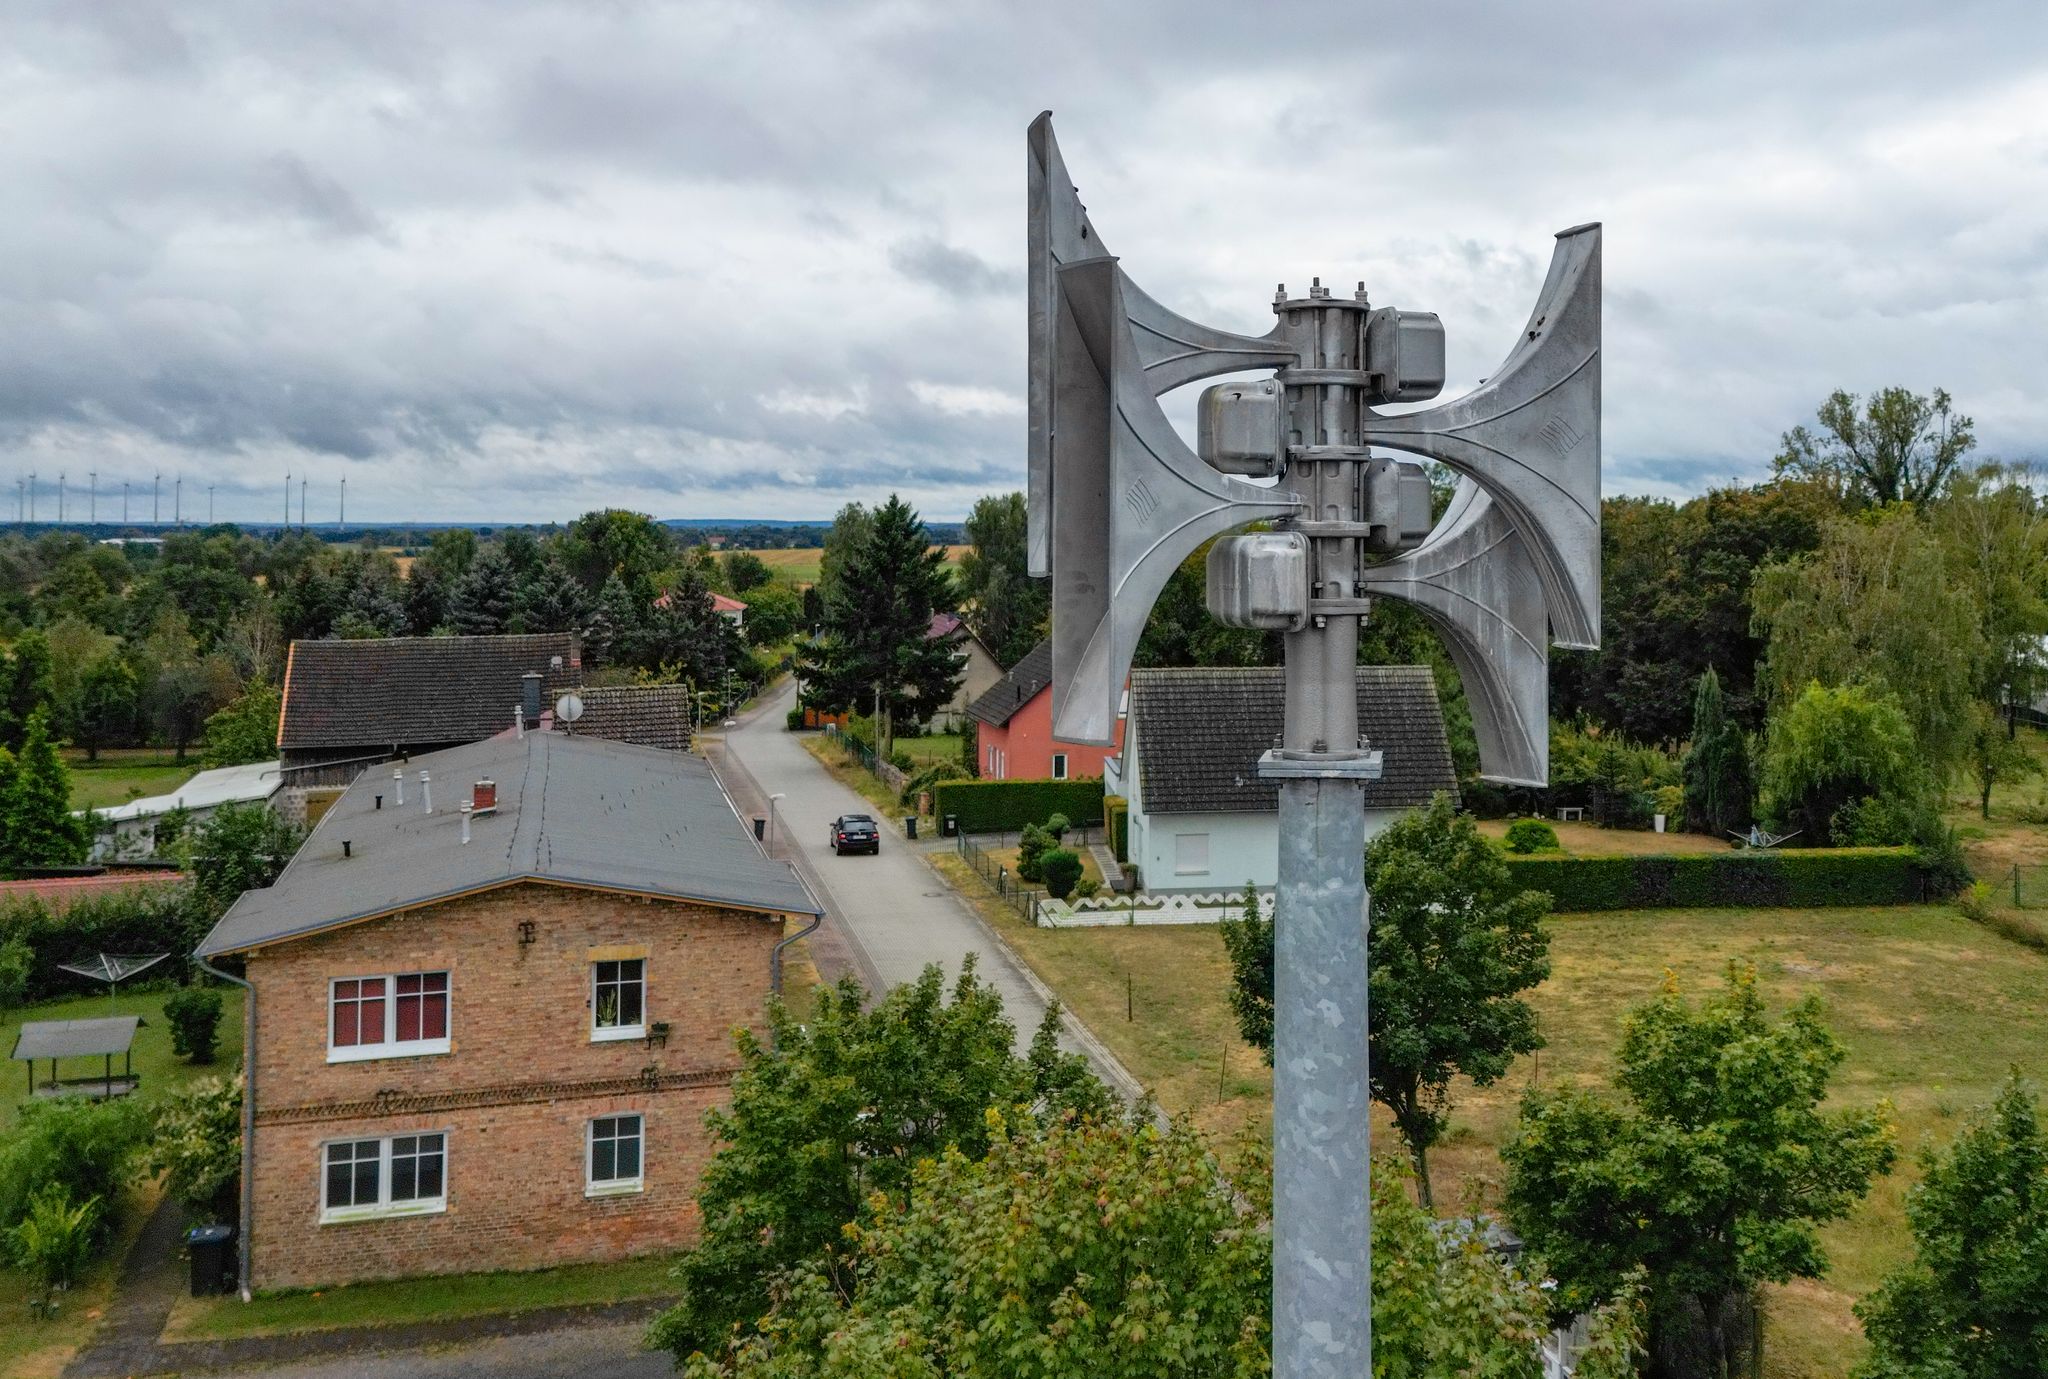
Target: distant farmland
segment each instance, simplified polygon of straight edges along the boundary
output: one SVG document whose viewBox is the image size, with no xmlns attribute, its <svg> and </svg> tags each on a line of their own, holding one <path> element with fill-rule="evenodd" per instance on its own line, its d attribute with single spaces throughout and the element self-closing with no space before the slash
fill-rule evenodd
<svg viewBox="0 0 2048 1379">
<path fill-rule="evenodd" d="M 782 548 L 757 550 L 751 552 L 773 571 L 801 586 L 814 584 L 819 577 L 823 548 Z M 946 568 L 957 569 L 964 554 L 971 548 L 964 545 L 944 546 Z"/>
</svg>

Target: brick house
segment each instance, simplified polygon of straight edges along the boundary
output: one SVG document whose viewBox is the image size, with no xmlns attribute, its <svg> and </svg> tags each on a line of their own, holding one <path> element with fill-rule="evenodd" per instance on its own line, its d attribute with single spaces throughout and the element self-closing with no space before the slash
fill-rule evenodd
<svg viewBox="0 0 2048 1379">
<path fill-rule="evenodd" d="M 245 1148 L 244 1287 L 274 1288 L 448 1272 L 525 1269 L 678 1248 L 695 1238 L 694 1187 L 714 1147 L 701 1117 L 724 1096 L 734 1070 L 733 1027 L 760 1026 L 787 920 L 820 910 L 788 865 L 765 857 L 702 760 L 670 751 L 554 732 L 506 736 L 413 759 L 403 806 L 381 772 L 360 777 L 329 811 L 272 887 L 243 894 L 196 951 L 203 961 L 239 955 L 246 963 L 251 1135 Z"/>
<path fill-rule="evenodd" d="M 1113 745 L 1070 743 L 1053 737 L 1051 700 L 1052 652 L 1050 640 L 1043 641 L 969 706 L 966 714 L 975 723 L 979 772 L 982 779 L 1074 779 L 1102 776 L 1104 760 L 1121 750 L 1125 721 L 1119 715 Z"/>
</svg>

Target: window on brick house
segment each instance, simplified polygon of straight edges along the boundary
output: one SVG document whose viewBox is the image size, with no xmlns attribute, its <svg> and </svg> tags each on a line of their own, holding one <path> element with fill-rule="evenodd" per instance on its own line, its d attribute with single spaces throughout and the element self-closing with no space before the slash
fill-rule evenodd
<svg viewBox="0 0 2048 1379">
<path fill-rule="evenodd" d="M 340 979 L 330 982 L 329 1062 L 449 1052 L 449 972 L 440 971 Z"/>
<path fill-rule="evenodd" d="M 586 1196 L 639 1191 L 643 1186 L 643 1118 L 639 1113 L 595 1118 L 588 1123 Z"/>
<path fill-rule="evenodd" d="M 1064 753 L 1054 753 L 1052 757 L 1052 778 L 1056 780 L 1064 780 L 1068 778 L 1068 756 Z"/>
<path fill-rule="evenodd" d="M 592 1039 L 597 1040 L 640 1038 L 645 1034 L 644 1013 L 645 959 L 601 960 L 592 964 Z"/>
<path fill-rule="evenodd" d="M 325 1223 L 381 1216 L 439 1212 L 446 1208 L 446 1133 L 434 1132 L 330 1142 L 324 1146 L 324 1169 L 321 1221 Z"/>
</svg>

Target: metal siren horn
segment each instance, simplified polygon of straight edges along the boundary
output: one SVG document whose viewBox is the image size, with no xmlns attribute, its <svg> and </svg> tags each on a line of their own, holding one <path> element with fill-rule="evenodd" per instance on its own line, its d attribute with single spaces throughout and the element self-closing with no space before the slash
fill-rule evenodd
<svg viewBox="0 0 2048 1379">
<path fill-rule="evenodd" d="M 1430 456 L 1475 479 L 1500 506 L 1522 542 L 1544 592 L 1552 638 L 1561 647 L 1596 648 L 1600 638 L 1600 419 L 1601 281 L 1600 226 L 1595 223 L 1560 232 L 1547 278 L 1526 329 L 1501 367 L 1483 386 L 1450 403 L 1401 416 L 1375 416 L 1366 426 L 1366 443 Z"/>
<path fill-rule="evenodd" d="M 1295 347 L 1274 337 L 1241 337 L 1178 317 L 1138 289 L 1097 238 L 1065 172 L 1047 113 L 1032 124 L 1028 136 L 1030 184 L 1029 344 L 1030 570 L 1053 577 L 1053 704 L 1055 737 L 1078 743 L 1113 743 L 1122 685 L 1151 606 L 1176 568 L 1206 540 L 1253 521 L 1292 515 L 1299 506 L 1295 498 L 1226 477 L 1185 446 L 1155 401 L 1160 394 L 1191 381 L 1236 370 L 1290 365 L 1299 359 Z"/>
<path fill-rule="evenodd" d="M 1469 478 L 1461 480 L 1444 515 L 1422 545 L 1396 558 L 1365 568 L 1359 577 L 1369 592 L 1411 603 L 1443 637 L 1465 689 L 1479 746 L 1482 778 L 1500 783 L 1541 788 L 1548 785 L 1548 636 L 1543 592 L 1526 547 L 1502 507 Z"/>
</svg>

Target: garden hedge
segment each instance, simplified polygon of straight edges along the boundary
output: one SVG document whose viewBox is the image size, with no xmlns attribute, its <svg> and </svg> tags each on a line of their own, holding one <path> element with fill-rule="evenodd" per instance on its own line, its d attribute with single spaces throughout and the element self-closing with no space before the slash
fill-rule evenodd
<svg viewBox="0 0 2048 1379">
<path fill-rule="evenodd" d="M 1113 854 L 1119 863 L 1128 862 L 1128 800 L 1121 796 L 1106 795 L 1104 799 L 1104 818 L 1105 830 Z"/>
<path fill-rule="evenodd" d="M 0 945 L 18 936 L 28 944 L 34 958 L 26 1001 L 37 1002 L 64 996 L 103 994 L 105 987 L 61 970 L 59 963 L 84 961 L 101 952 L 130 954 L 169 953 L 170 958 L 149 971 L 149 979 L 184 979 L 189 970 L 188 956 L 212 926 L 212 918 L 190 883 L 148 886 L 82 898 L 59 910 L 38 899 L 15 899 L 0 905 Z"/>
<path fill-rule="evenodd" d="M 1025 824 L 1043 824 L 1053 813 L 1064 813 L 1073 825 L 1100 825 L 1104 816 L 1104 785 L 1100 779 L 1049 780 L 977 780 L 942 782 L 934 787 L 934 813 L 942 819 L 948 815 L 957 816 L 961 831 L 972 834 L 1021 830 Z"/>
<path fill-rule="evenodd" d="M 1525 887 L 1550 893 L 1556 912 L 1656 908 L 1872 906 L 1923 902 L 1945 898 L 1914 848 L 1839 849 L 1751 850 L 1712 854 L 1607 857 L 1539 856 L 1508 858 L 1509 865 Z"/>
</svg>

